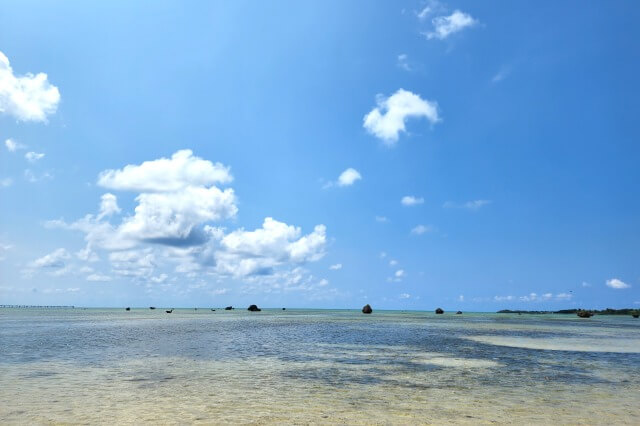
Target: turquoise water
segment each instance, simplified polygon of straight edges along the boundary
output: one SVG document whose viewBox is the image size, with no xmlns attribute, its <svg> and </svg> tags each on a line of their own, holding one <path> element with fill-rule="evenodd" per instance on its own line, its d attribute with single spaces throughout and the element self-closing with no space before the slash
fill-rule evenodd
<svg viewBox="0 0 640 426">
<path fill-rule="evenodd" d="M 135 423 L 143 421 L 161 423 L 471 423 L 637 423 L 640 415 L 640 319 L 605 315 L 583 320 L 571 315 L 522 315 L 474 313 L 437 315 L 425 312 L 375 311 L 371 316 L 355 311 L 308 310 L 265 310 L 261 312 L 177 309 L 172 314 L 150 309 L 5 309 L 0 309 L 0 423 Z"/>
</svg>

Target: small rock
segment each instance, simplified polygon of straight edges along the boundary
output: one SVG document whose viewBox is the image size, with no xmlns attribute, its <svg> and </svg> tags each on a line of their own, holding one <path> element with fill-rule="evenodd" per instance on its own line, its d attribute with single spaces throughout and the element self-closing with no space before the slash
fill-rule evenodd
<svg viewBox="0 0 640 426">
<path fill-rule="evenodd" d="M 233 307 L 232 306 L 228 306 L 223 309 L 227 310 L 233 310 Z"/>
<path fill-rule="evenodd" d="M 254 312 L 258 312 L 262 310 L 256 306 L 258 305 L 253 304 L 248 307 L 248 311 Z"/>
<path fill-rule="evenodd" d="M 436 314 L 442 314 L 444 313 L 443 309 L 439 308 L 438 307 L 435 311 Z"/>
<path fill-rule="evenodd" d="M 462 314 L 462 311 L 458 311 L 457 310 L 456 315 L 458 315 Z"/>
<path fill-rule="evenodd" d="M 369 304 L 366 304 L 362 309 L 362 313 L 367 314 L 371 314 L 373 310 Z"/>
</svg>

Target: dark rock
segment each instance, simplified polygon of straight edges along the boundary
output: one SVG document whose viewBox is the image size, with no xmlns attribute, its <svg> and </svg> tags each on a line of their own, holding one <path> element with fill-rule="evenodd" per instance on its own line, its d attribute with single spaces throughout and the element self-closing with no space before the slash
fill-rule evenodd
<svg viewBox="0 0 640 426">
<path fill-rule="evenodd" d="M 253 304 L 248 307 L 248 311 L 254 312 L 258 312 L 262 310 L 256 306 L 258 305 Z"/>
<path fill-rule="evenodd" d="M 165 312 L 170 314 L 171 313 L 172 313 L 174 309 L 173 308 L 170 310 L 166 310 Z"/>
<path fill-rule="evenodd" d="M 227 306 L 226 308 L 225 306 L 225 310 L 231 310 L 235 309 L 231 306 Z"/>
<path fill-rule="evenodd" d="M 126 311 L 130 311 L 132 309 L 130 307 L 126 307 L 125 309 Z"/>
<path fill-rule="evenodd" d="M 362 313 L 367 314 L 371 314 L 373 310 L 369 304 L 366 304 L 362 309 Z"/>
<path fill-rule="evenodd" d="M 152 306 L 148 308 L 151 310 L 155 310 L 157 308 Z"/>
<path fill-rule="evenodd" d="M 633 313 L 632 316 L 634 318 L 639 318 L 640 316 L 640 314 L 638 313 Z"/>
<path fill-rule="evenodd" d="M 212 312 L 215 312 L 217 310 L 215 309 L 211 309 Z"/>
<path fill-rule="evenodd" d="M 287 309 L 283 307 L 282 309 L 283 311 Z"/>
<path fill-rule="evenodd" d="M 458 311 L 457 310 L 456 315 L 458 315 L 462 314 L 462 311 Z"/>
<path fill-rule="evenodd" d="M 586 311 L 577 311 L 576 313 L 578 317 L 583 318 L 589 318 L 593 316 L 594 315 L 592 312 Z"/>
<path fill-rule="evenodd" d="M 436 314 L 443 314 L 444 312 L 441 308 L 437 308 L 435 311 Z"/>
</svg>

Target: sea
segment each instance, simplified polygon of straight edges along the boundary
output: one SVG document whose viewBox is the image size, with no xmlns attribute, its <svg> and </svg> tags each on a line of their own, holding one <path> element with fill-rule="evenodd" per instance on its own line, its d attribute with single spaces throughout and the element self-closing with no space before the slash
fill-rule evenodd
<svg viewBox="0 0 640 426">
<path fill-rule="evenodd" d="M 245 310 L 176 309 L 168 315 L 163 308 L 77 309 L 0 308 L 0 424 L 471 424 L 640 424 L 640 320 L 627 316 L 596 316 L 584 320 L 572 315 L 532 315 L 473 313 L 436 315 L 432 312 L 375 310 L 370 316 L 355 310 L 329 310 L 263 309 L 260 313 Z"/>
</svg>

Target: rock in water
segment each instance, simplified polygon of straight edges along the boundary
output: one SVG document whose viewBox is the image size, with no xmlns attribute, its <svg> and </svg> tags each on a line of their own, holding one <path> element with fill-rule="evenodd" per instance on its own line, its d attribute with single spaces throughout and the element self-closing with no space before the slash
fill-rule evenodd
<svg viewBox="0 0 640 426">
<path fill-rule="evenodd" d="M 249 311 L 254 312 L 258 312 L 262 310 L 256 306 L 258 305 L 253 304 L 248 307 L 248 308 Z"/>
<path fill-rule="evenodd" d="M 124 310 L 129 311 L 132 309 L 130 307 L 125 307 L 127 308 Z"/>
<path fill-rule="evenodd" d="M 592 312 L 580 310 L 576 312 L 577 316 L 581 318 L 589 318 L 594 315 Z"/>
<path fill-rule="evenodd" d="M 458 315 L 462 314 L 462 311 L 457 311 L 456 314 Z"/>
<path fill-rule="evenodd" d="M 435 311 L 436 314 L 443 314 L 444 312 L 441 308 L 437 308 Z"/>
<path fill-rule="evenodd" d="M 370 305 L 368 304 L 366 304 L 362 309 L 362 313 L 366 314 L 370 314 L 372 313 L 372 309 Z"/>
<path fill-rule="evenodd" d="M 223 309 L 227 310 L 231 310 L 234 308 L 232 306 L 228 306 Z"/>
</svg>

